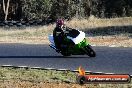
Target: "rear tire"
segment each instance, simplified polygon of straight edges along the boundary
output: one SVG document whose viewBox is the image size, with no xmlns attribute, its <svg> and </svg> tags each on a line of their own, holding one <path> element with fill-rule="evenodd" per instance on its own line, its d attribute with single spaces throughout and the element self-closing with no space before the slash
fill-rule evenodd
<svg viewBox="0 0 132 88">
<path fill-rule="evenodd" d="M 71 56 L 71 54 L 67 52 L 62 52 L 60 53 L 64 56 Z"/>
<path fill-rule="evenodd" d="M 87 45 L 85 48 L 86 50 L 86 54 L 91 57 L 95 57 L 96 55 L 95 51 L 93 50 L 91 45 Z"/>
<path fill-rule="evenodd" d="M 71 53 L 69 53 L 67 48 L 63 48 L 65 49 L 61 50 L 61 54 L 64 56 L 71 56 Z"/>
</svg>

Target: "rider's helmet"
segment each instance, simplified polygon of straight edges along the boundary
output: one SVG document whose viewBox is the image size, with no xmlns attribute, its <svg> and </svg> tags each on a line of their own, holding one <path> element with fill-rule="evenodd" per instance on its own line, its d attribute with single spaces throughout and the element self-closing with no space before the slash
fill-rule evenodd
<svg viewBox="0 0 132 88">
<path fill-rule="evenodd" d="M 57 19 L 56 24 L 57 27 L 61 27 L 64 26 L 64 20 L 62 19 Z"/>
</svg>

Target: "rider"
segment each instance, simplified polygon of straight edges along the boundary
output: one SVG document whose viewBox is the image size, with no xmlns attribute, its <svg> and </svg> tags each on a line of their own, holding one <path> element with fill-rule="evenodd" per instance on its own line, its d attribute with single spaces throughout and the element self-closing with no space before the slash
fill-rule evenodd
<svg viewBox="0 0 132 88">
<path fill-rule="evenodd" d="M 61 45 L 63 41 L 64 37 L 64 26 L 65 28 L 64 24 L 64 20 L 62 19 L 58 19 L 56 22 L 56 26 L 54 30 L 53 31 L 53 35 L 56 48 L 59 49 L 61 48 Z"/>
<path fill-rule="evenodd" d="M 71 41 L 70 41 L 66 43 L 64 43 L 64 40 L 66 31 L 68 31 L 72 30 L 72 28 L 66 27 L 64 23 L 64 20 L 62 19 L 58 19 L 56 22 L 56 26 L 53 32 L 53 34 L 55 45 L 58 50 L 62 49 L 61 45 L 63 44 L 63 50 L 64 50 L 69 47 L 74 45 L 75 44 Z M 68 43 L 68 47 L 67 45 Z"/>
</svg>

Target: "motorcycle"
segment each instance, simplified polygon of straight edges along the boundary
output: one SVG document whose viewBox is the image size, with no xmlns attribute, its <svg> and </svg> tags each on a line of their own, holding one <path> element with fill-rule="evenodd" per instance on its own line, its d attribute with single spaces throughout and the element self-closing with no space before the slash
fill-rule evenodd
<svg viewBox="0 0 132 88">
<path fill-rule="evenodd" d="M 64 43 L 61 44 L 61 48 L 58 52 L 57 50 L 58 50 L 55 45 L 53 35 L 50 34 L 48 38 L 49 38 L 50 44 L 49 46 L 54 49 L 59 53 L 60 53 L 64 56 L 77 55 L 85 55 L 85 54 L 91 57 L 95 57 L 96 55 L 95 51 L 92 49 L 92 47 L 86 39 L 85 37 L 85 33 L 81 31 L 75 29 L 71 29 L 73 30 L 67 31 L 64 32 L 65 35 L 64 39 Z M 70 43 L 72 42 L 75 43 L 71 45 Z"/>
</svg>

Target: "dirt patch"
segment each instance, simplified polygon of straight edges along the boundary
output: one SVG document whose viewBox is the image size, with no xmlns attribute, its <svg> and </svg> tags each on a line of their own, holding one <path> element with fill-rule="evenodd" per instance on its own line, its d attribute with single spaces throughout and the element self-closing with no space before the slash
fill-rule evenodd
<svg viewBox="0 0 132 88">
<path fill-rule="evenodd" d="M 92 18 L 86 19 L 74 19 L 70 21 L 66 21 L 66 25 L 69 27 L 74 28 L 79 28 L 77 29 L 84 31 L 86 34 L 90 34 L 90 36 L 86 38 L 90 41 L 90 44 L 98 46 L 113 46 L 120 47 L 118 46 L 128 47 L 132 47 L 132 35 L 131 30 L 132 26 L 132 18 L 130 17 L 123 17 L 125 18 L 121 18 L 103 19 Z M 52 34 L 53 30 L 55 26 L 55 24 L 50 24 L 52 25 L 42 26 L 29 27 L 23 28 L 12 28 L 14 27 L 8 28 L 0 28 L 0 43 L 16 43 L 33 44 L 49 44 L 48 37 L 49 34 Z"/>
<path fill-rule="evenodd" d="M 95 37 L 87 37 L 88 42 L 89 41 L 91 45 L 102 46 L 109 46 L 124 47 L 132 47 L 132 38 L 127 37 L 123 36 L 125 37 L 117 36 L 99 36 Z M 40 37 L 42 36 L 36 37 L 30 37 L 24 36 L 26 37 L 22 36 L 24 37 L 0 37 L 0 43 L 17 43 L 32 44 L 49 44 L 49 41 L 47 36 L 44 36 Z"/>
<path fill-rule="evenodd" d="M 5 81 L 0 81 L 0 88 L 131 88 L 132 87 L 131 84 L 115 84 L 117 83 L 113 84 L 115 83 L 111 84 L 96 84 L 98 83 L 94 84 L 87 84 L 81 85 L 74 83 L 61 83 L 51 82 L 53 83 L 49 82 L 33 82 L 27 81 L 13 80 L 9 80 L 11 81 L 7 80 Z"/>
<path fill-rule="evenodd" d="M 42 82 L 37 83 L 33 82 L 25 81 L 16 81 L 12 80 L 10 81 L 6 81 L 0 82 L 0 88 L 85 88 L 89 87 L 85 85 L 82 86 L 78 84 L 68 83 L 70 84 L 66 83 L 56 83 Z M 96 88 L 96 86 L 94 87 Z"/>
<path fill-rule="evenodd" d="M 88 37 L 87 40 L 89 40 L 92 45 L 101 46 L 110 46 L 123 47 L 132 47 L 132 39 L 127 37 L 115 37 L 109 36 L 105 37 L 107 36 L 103 37 L 104 36 L 100 37 L 102 36 L 98 37 Z"/>
<path fill-rule="evenodd" d="M 49 44 L 48 38 L 46 36 L 44 37 L 40 37 L 42 36 L 38 37 L 30 37 L 24 36 L 26 37 L 22 36 L 24 37 L 0 37 L 0 43 L 18 43 L 31 44 Z"/>
</svg>

